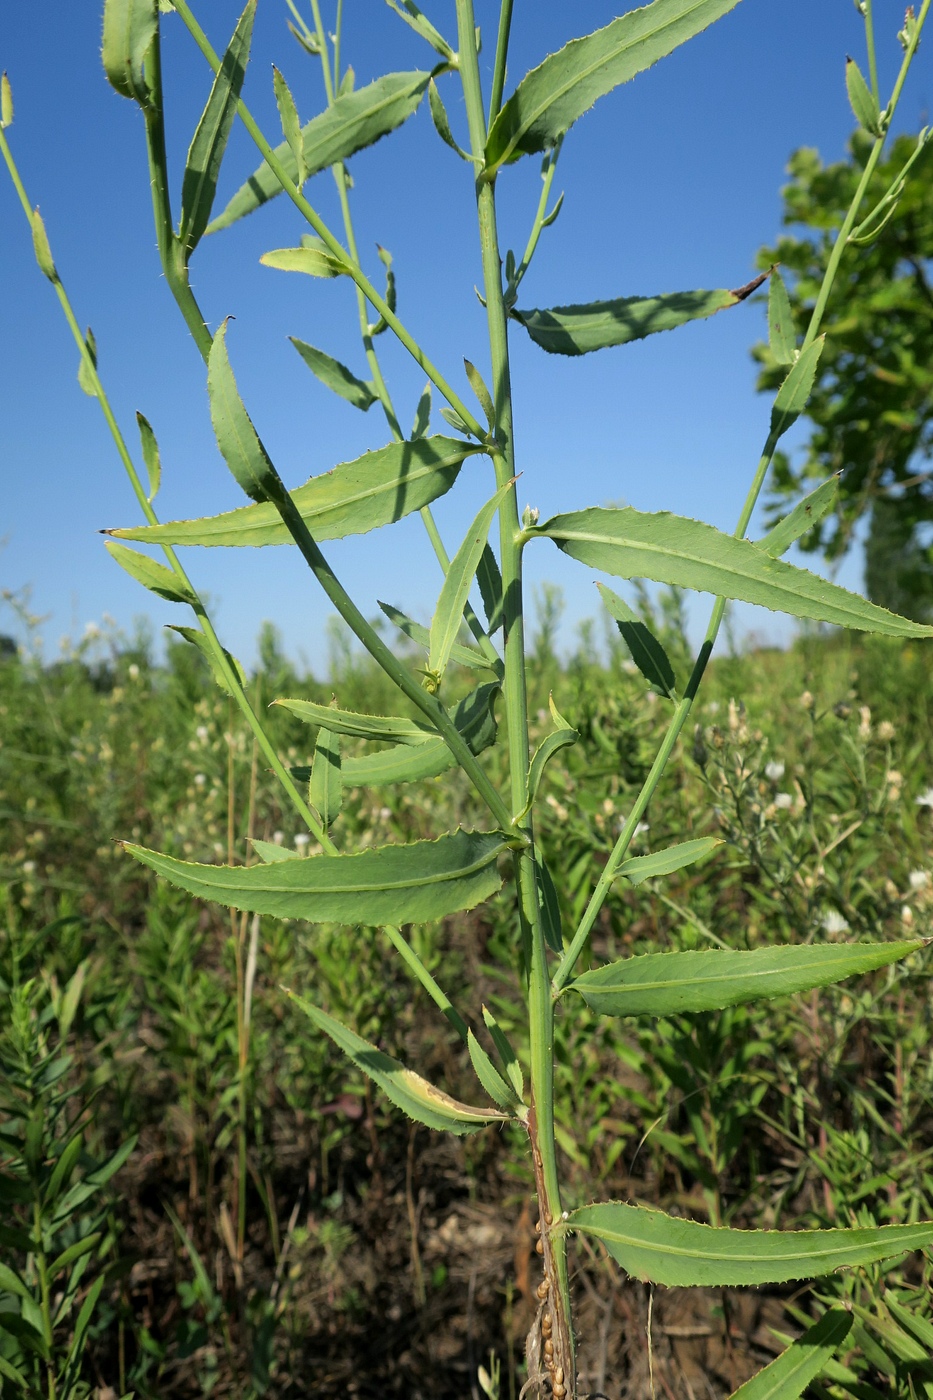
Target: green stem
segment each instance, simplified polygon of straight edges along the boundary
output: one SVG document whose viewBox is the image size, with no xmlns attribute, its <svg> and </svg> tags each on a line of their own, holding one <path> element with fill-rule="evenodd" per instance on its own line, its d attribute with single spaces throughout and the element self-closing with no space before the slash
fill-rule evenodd
<svg viewBox="0 0 933 1400">
<path fill-rule="evenodd" d="M 562 137 L 550 153 L 547 168 L 543 175 L 541 192 L 535 217 L 526 247 L 508 290 L 510 295 L 514 295 L 527 272 L 532 260 L 546 222 L 553 215 L 548 215 L 547 208 L 562 142 Z"/>
<path fill-rule="evenodd" d="M 548 982 L 547 954 L 540 909 L 532 817 L 526 809 L 529 754 L 523 606 L 522 546 L 515 484 L 500 506 L 500 544 L 504 605 L 504 686 L 513 824 L 528 844 L 516 857 L 519 911 L 527 964 L 532 1102 L 529 1129 L 543 1225 L 558 1221 L 562 1212 L 554 1128 L 554 1085 L 553 1078 L 554 1010 Z M 502 450 L 495 460 L 499 486 L 515 479 L 515 468 L 507 313 L 502 283 L 494 186 L 478 168 L 476 195 L 495 402 L 495 433 Z M 570 1298 L 565 1236 L 547 1237 L 545 1259 L 553 1333 L 554 1365 L 562 1368 L 569 1400 L 575 1396 Z M 458 42 L 472 156 L 483 157 L 486 133 L 478 60 L 473 39 L 475 25 L 472 0 L 457 0 Z M 504 71 L 505 48 L 500 59 Z"/>
<path fill-rule="evenodd" d="M 638 823 L 643 816 L 688 717 L 719 632 L 726 606 L 725 598 L 716 598 L 705 636 L 683 697 L 676 707 L 657 757 L 639 793 L 599 879 L 569 946 L 552 979 L 554 995 L 559 995 L 568 983 L 600 910 L 624 859 Z M 833 246 L 801 349 L 807 348 L 817 336 L 847 242 L 885 143 L 885 136 L 875 140 L 856 190 Z M 734 534 L 738 539 L 744 536 L 768 471 L 777 441 L 775 434 L 769 434 L 740 514 Z M 889 104 L 889 114 L 893 115 L 932 0 L 924 0 L 914 41 L 906 53 Z"/>
<path fill-rule="evenodd" d="M 206 608 L 171 546 L 163 546 L 164 557 L 184 589 L 194 597 L 191 607 L 207 640 L 218 668 L 271 768 L 296 811 L 325 851 L 332 852 L 336 850 L 296 787 L 273 747 L 252 707 L 217 635 Z M 53 285 L 104 417 L 134 493 L 148 523 L 157 526 L 159 520 L 145 490 L 116 419 L 63 284 L 57 274 Z M 4 133 L 0 129 L 0 148 L 24 211 L 31 225 L 32 209 Z"/>
<path fill-rule="evenodd" d="M 423 986 L 457 1032 L 466 1045 L 468 1038 L 468 1028 L 466 1023 L 437 983 L 427 968 L 396 927 L 386 925 L 384 930 L 389 940 L 420 984 Z"/>
<path fill-rule="evenodd" d="M 237 105 L 237 111 L 254 142 L 285 192 L 328 248 L 345 265 L 347 272 L 416 362 L 477 439 L 492 446 L 489 435 L 389 306 L 366 275 L 357 261 L 353 259 L 296 186 L 266 139 L 245 103 L 240 99 Z M 178 12 L 212 70 L 216 73 L 221 64 L 185 0 L 173 0 L 174 9 Z"/>
<path fill-rule="evenodd" d="M 866 34 L 866 43 L 871 89 L 876 102 L 880 104 L 876 57 L 876 49 L 874 33 L 872 6 L 872 0 L 864 0 L 864 14 Z"/>
<path fill-rule="evenodd" d="M 490 127 L 501 109 L 507 64 L 507 60 L 513 5 L 513 0 L 501 0 L 500 15 L 489 109 L 489 124 Z"/>
<path fill-rule="evenodd" d="M 53 1335 L 51 1309 L 51 1297 L 48 1274 L 48 1263 L 43 1243 L 42 1200 L 37 1194 L 33 1208 L 33 1233 L 36 1244 L 36 1251 L 34 1256 L 40 1289 L 40 1307 L 44 1340 L 49 1353 L 49 1358 L 46 1363 L 47 1387 L 48 1400 L 56 1400 L 56 1381 L 52 1357 Z"/>
</svg>

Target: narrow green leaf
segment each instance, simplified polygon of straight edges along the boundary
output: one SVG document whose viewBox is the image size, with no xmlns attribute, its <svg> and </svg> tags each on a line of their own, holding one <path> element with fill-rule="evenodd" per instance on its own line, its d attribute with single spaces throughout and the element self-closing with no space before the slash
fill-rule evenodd
<svg viewBox="0 0 933 1400">
<path fill-rule="evenodd" d="M 488 635 L 492 636 L 503 623 L 503 591 L 501 573 L 497 560 L 488 542 L 481 555 L 477 571 L 477 578 L 487 622 Z"/>
<path fill-rule="evenodd" d="M 756 542 L 757 546 L 773 558 L 779 558 L 800 537 L 819 523 L 833 508 L 837 499 L 839 476 L 833 476 L 808 495 L 762 539 Z"/>
<path fill-rule="evenodd" d="M 849 236 L 848 242 L 859 245 L 870 243 L 878 236 L 896 211 L 911 168 L 922 154 L 927 143 L 933 136 L 933 127 L 924 127 L 918 134 L 915 149 L 880 200 Z"/>
<path fill-rule="evenodd" d="M 107 1184 L 131 1156 L 138 1142 L 138 1135 L 134 1134 L 129 1138 L 102 1164 L 87 1175 L 84 1182 L 96 1190 Z"/>
<path fill-rule="evenodd" d="M 62 1190 L 67 1188 L 75 1167 L 83 1149 L 83 1128 L 79 1127 L 69 1140 L 61 1152 L 50 1177 L 43 1190 L 43 1198 L 46 1203 L 55 1201 Z"/>
<path fill-rule="evenodd" d="M 97 389 L 91 376 L 85 355 L 81 354 L 79 361 L 77 376 L 79 385 L 85 394 L 94 398 L 98 397 Z M 87 354 L 95 371 L 97 367 L 97 350 L 96 339 L 90 326 L 88 326 L 85 338 L 85 343 Z"/>
<path fill-rule="evenodd" d="M 511 1116 L 522 1107 L 521 1101 L 516 1095 L 513 1087 L 498 1071 L 487 1053 L 477 1040 L 472 1030 L 468 1030 L 468 1048 L 472 1065 L 477 1077 L 491 1099 Z"/>
<path fill-rule="evenodd" d="M 770 275 L 768 310 L 769 345 L 772 356 L 778 364 L 792 365 L 797 355 L 796 335 L 790 302 L 784 281 L 775 267 Z"/>
<path fill-rule="evenodd" d="M 528 810 L 534 804 L 547 763 L 560 750 L 576 743 L 580 737 L 578 731 L 569 727 L 563 727 L 545 737 L 535 751 L 530 761 L 528 773 Z"/>
<path fill-rule="evenodd" d="M 81 1354 L 85 1337 L 105 1281 L 105 1277 L 102 1273 L 92 1284 L 85 1298 L 78 1315 L 69 1348 L 68 1356 L 69 1362 Z"/>
<path fill-rule="evenodd" d="M 68 1267 L 86 1254 L 91 1252 L 102 1237 L 102 1232 L 94 1232 L 69 1247 L 53 1260 L 49 1268 L 49 1273 L 52 1278 L 60 1271 Z"/>
<path fill-rule="evenodd" d="M 140 435 L 143 459 L 147 472 L 149 487 L 148 499 L 151 503 L 155 498 L 159 490 L 161 479 L 161 464 L 158 444 L 153 430 L 147 419 L 137 410 L 136 417 Z"/>
<path fill-rule="evenodd" d="M 636 297 L 543 309 L 515 310 L 512 314 L 525 328 L 534 342 L 549 353 L 574 356 L 644 338 L 653 333 L 670 330 L 694 320 L 704 319 L 743 300 L 736 292 L 719 289 L 712 291 L 694 291 L 673 293 L 650 298 Z"/>
<path fill-rule="evenodd" d="M 644 513 L 625 508 L 598 508 L 557 516 L 528 533 L 552 538 L 561 550 L 589 566 L 625 578 L 645 578 L 762 605 L 766 608 L 841 626 L 892 636 L 933 636 L 933 628 L 902 618 L 809 572 L 769 556 L 750 541 L 725 534 L 707 524 L 666 513 Z"/>
<path fill-rule="evenodd" d="M 428 88 L 429 108 L 433 123 L 438 134 L 447 146 L 454 150 L 464 161 L 469 161 L 473 158 L 457 143 L 452 134 L 446 109 L 439 91 L 433 78 L 429 82 Z"/>
<path fill-rule="evenodd" d="M 466 424 L 455 411 L 447 405 L 442 405 L 439 410 L 441 415 L 448 424 L 456 430 L 468 436 L 470 435 L 470 430 Z"/>
<path fill-rule="evenodd" d="M 112 558 L 132 577 L 146 588 L 170 602 L 193 604 L 196 600 L 195 596 L 171 570 L 157 561 L 117 543 L 107 540 L 105 545 Z"/>
<path fill-rule="evenodd" d="M 342 768 L 346 785 L 375 786 L 408 782 L 431 778 L 456 765 L 456 760 L 445 740 L 437 735 L 417 745 L 400 744 L 377 753 L 343 759 Z M 479 687 L 449 711 L 452 721 L 475 755 L 495 743 L 497 728 L 493 708 L 493 701 L 499 689 L 498 683 L 490 683 Z"/>
<path fill-rule="evenodd" d="M 463 617 L 463 611 L 485 547 L 490 527 L 501 502 L 512 488 L 511 480 L 500 488 L 480 510 L 471 525 L 446 574 L 430 628 L 429 670 L 438 677 L 442 676 L 451 657 L 452 648 Z"/>
<path fill-rule="evenodd" d="M 337 97 L 341 97 L 353 92 L 355 85 L 355 72 L 352 66 L 348 65 L 341 79 L 337 92 Z M 302 162 L 299 162 L 299 169 L 303 168 Z"/>
<path fill-rule="evenodd" d="M 431 76 L 427 72 L 413 71 L 387 75 L 357 91 L 337 97 L 329 108 L 302 128 L 303 150 L 308 177 L 352 156 L 356 152 L 371 145 L 401 125 L 417 109 Z M 227 227 L 281 193 L 281 184 L 265 161 L 240 189 L 223 211 L 208 227 L 208 233 Z M 297 181 L 297 163 L 286 141 L 274 149 L 290 179 Z"/>
<path fill-rule="evenodd" d="M 4 1376 L 16 1385 L 20 1387 L 22 1395 L 28 1395 L 31 1387 L 30 1383 L 22 1372 L 4 1357 L 0 1355 L 0 1375 Z"/>
<path fill-rule="evenodd" d="M 675 845 L 647 855 L 627 858 L 619 867 L 618 874 L 636 886 L 646 880 L 672 873 L 705 858 L 716 848 L 725 843 L 719 838 L 700 838 Z"/>
<path fill-rule="evenodd" d="M 600 98 L 653 65 L 731 10 L 738 0 L 657 0 L 652 4 L 630 12 L 588 36 L 571 41 L 523 78 L 490 127 L 486 149 L 487 170 L 493 171 L 507 161 L 552 147 L 564 132 Z"/>
<path fill-rule="evenodd" d="M 921 949 L 920 941 L 894 943 L 801 945 L 740 951 L 724 950 L 651 954 L 624 959 L 584 973 L 571 984 L 597 1013 L 615 1016 L 632 1015 L 662 1016 L 707 1011 L 810 990 L 882 967 Z"/>
<path fill-rule="evenodd" d="M 394 442 L 314 478 L 290 493 L 292 500 L 316 540 L 321 541 L 364 533 L 397 520 L 442 496 L 454 483 L 465 459 L 482 448 L 440 435 L 411 442 Z M 291 538 L 273 504 L 259 504 L 203 519 L 108 531 L 114 537 L 145 542 L 213 546 L 264 546 L 290 543 Z"/>
<path fill-rule="evenodd" d="M 314 57 L 320 57 L 321 50 L 316 35 L 303 33 L 289 20 L 288 28 L 305 52 Z"/>
<path fill-rule="evenodd" d="M 377 716 L 345 711 L 333 706 L 327 706 L 304 700 L 280 699 L 273 703 L 287 710 L 307 724 L 325 726 L 335 732 L 359 739 L 417 745 L 436 735 L 436 731 L 427 726 L 406 718 Z"/>
<path fill-rule="evenodd" d="M 879 105 L 854 59 L 847 57 L 845 73 L 846 87 L 852 111 L 860 125 L 871 135 L 879 137 L 882 133 Z"/>
<path fill-rule="evenodd" d="M 387 0 L 388 5 L 437 52 L 448 62 L 455 60 L 456 52 L 412 0 Z"/>
<path fill-rule="evenodd" d="M 14 108 L 11 84 L 5 70 L 0 77 L 0 129 L 6 129 L 11 126 L 14 120 Z"/>
<path fill-rule="evenodd" d="M 794 1231 L 742 1230 L 719 1228 L 669 1216 L 658 1210 L 618 1203 L 589 1205 L 570 1213 L 569 1227 L 599 1238 L 626 1272 L 645 1281 L 680 1287 L 704 1286 L 711 1287 L 754 1285 L 817 1277 L 841 1267 L 860 1266 L 925 1247 L 933 1241 L 933 1223 L 868 1228 Z"/>
<path fill-rule="evenodd" d="M 290 337 L 291 342 L 312 372 L 325 386 L 357 408 L 365 412 L 378 399 L 370 384 L 359 379 L 343 364 L 320 350 L 295 337 Z"/>
<path fill-rule="evenodd" d="M 672 699 L 676 698 L 676 681 L 672 665 L 662 644 L 656 639 L 647 626 L 617 594 L 601 583 L 597 583 L 603 602 L 615 620 L 634 663 L 648 682 L 662 694 Z"/>
<path fill-rule="evenodd" d="M 296 105 L 287 81 L 277 67 L 273 64 L 273 87 L 283 132 L 296 166 L 297 184 L 300 189 L 307 177 L 307 169 L 304 156 L 302 131 Z"/>
<path fill-rule="evenodd" d="M 50 1350 L 39 1328 L 20 1313 L 3 1310 L 0 1313 L 0 1328 L 14 1338 L 23 1347 L 46 1360 L 50 1360 Z M 24 1381 L 24 1389 L 19 1393 L 25 1398 L 30 1392 Z M 7 1374 L 0 1366 L 0 1375 Z"/>
<path fill-rule="evenodd" d="M 378 605 L 388 618 L 411 640 L 428 649 L 430 645 L 430 634 L 427 628 L 409 618 L 393 606 L 380 601 Z M 451 650 L 451 660 L 470 669 L 489 671 L 493 669 L 492 664 L 477 648 L 455 643 Z"/>
<path fill-rule="evenodd" d="M 167 880 L 197 896 L 242 910 L 310 921 L 374 925 L 435 921 L 455 911 L 470 909 L 491 896 L 501 885 L 495 862 L 506 848 L 504 838 L 497 832 L 458 831 L 435 840 L 383 847 L 356 853 L 245 867 L 210 866 L 186 862 L 124 842 L 129 853 Z"/>
<path fill-rule="evenodd" d="M 422 392 L 417 405 L 411 433 L 412 440 L 423 438 L 427 435 L 430 423 L 432 400 L 432 391 L 430 380 Z"/>
<path fill-rule="evenodd" d="M 290 860 L 302 859 L 301 855 L 296 849 L 257 838 L 250 838 L 250 843 L 255 852 L 265 864 L 272 864 Z"/>
<path fill-rule="evenodd" d="M 14 1271 L 0 1261 L 0 1288 L 23 1298 L 30 1296 L 28 1288 Z"/>
<path fill-rule="evenodd" d="M 145 107 L 149 101 L 149 92 L 143 71 L 145 56 L 157 32 L 158 20 L 156 0 L 105 0 L 103 22 L 102 61 L 107 79 L 120 95 L 136 101 Z"/>
<path fill-rule="evenodd" d="M 482 1012 L 485 1023 L 514 1090 L 520 1102 L 524 1100 L 524 1079 L 519 1060 L 511 1044 L 491 1011 L 484 1004 Z"/>
<path fill-rule="evenodd" d="M 218 686 L 229 694 L 233 692 L 219 664 L 212 647 L 205 635 L 197 629 L 175 625 L 169 625 L 169 629 L 197 648 L 205 659 Z M 224 649 L 224 656 L 241 686 L 246 685 L 246 676 L 243 666 L 235 656 Z"/>
<path fill-rule="evenodd" d="M 468 380 L 485 415 L 491 432 L 495 427 L 495 408 L 491 394 L 484 382 L 481 375 L 472 362 L 464 357 L 464 365 Z"/>
<path fill-rule="evenodd" d="M 886 1291 L 884 1297 L 884 1305 L 896 1321 L 922 1345 L 926 1347 L 928 1357 L 933 1357 L 933 1325 L 926 1319 L 918 1314 L 911 1311 L 900 1304 L 890 1291 Z"/>
<path fill-rule="evenodd" d="M 395 313 L 397 306 L 397 291 L 396 280 L 392 265 L 393 259 L 391 253 L 381 245 L 377 244 L 377 253 L 386 270 L 386 281 L 384 299 L 390 311 Z M 377 321 L 369 325 L 368 332 L 371 336 L 382 334 L 388 329 L 388 323 L 381 314 Z"/>
<path fill-rule="evenodd" d="M 321 727 L 318 732 L 314 751 L 309 789 L 309 800 L 319 814 L 325 829 L 329 830 L 338 817 L 342 806 L 343 784 L 342 780 L 340 740 L 339 734 L 329 728 Z"/>
<path fill-rule="evenodd" d="M 233 122 L 249 59 L 253 26 L 256 10 L 256 0 L 248 0 L 234 31 L 188 150 L 182 186 L 181 211 L 178 237 L 186 263 L 203 235 L 210 220 L 220 170 Z"/>
<path fill-rule="evenodd" d="M 311 276 L 324 279 L 331 279 L 348 273 L 348 268 L 325 247 L 311 246 L 275 249 L 264 253 L 259 260 L 262 265 L 279 270 L 304 273 Z"/>
<path fill-rule="evenodd" d="M 734 1392 L 729 1400 L 797 1400 L 809 1384 L 820 1375 L 824 1367 L 847 1337 L 852 1325 L 852 1315 L 839 1308 L 828 1312 L 780 1355 Z"/>
<path fill-rule="evenodd" d="M 53 283 L 57 282 L 58 277 L 45 227 L 37 206 L 31 217 L 31 222 L 34 251 L 38 266 L 44 275 Z"/>
<path fill-rule="evenodd" d="M 562 954 L 564 950 L 562 924 L 558 895 L 549 870 L 539 853 L 535 863 L 535 868 L 542 927 L 546 943 L 556 954 Z"/>
<path fill-rule="evenodd" d="M 226 348 L 225 339 L 228 322 L 224 321 L 214 336 L 208 362 L 208 388 L 212 424 L 219 448 L 232 474 L 245 493 L 257 502 L 266 502 L 270 493 L 280 495 L 278 476 L 240 398 Z"/>
<path fill-rule="evenodd" d="M 805 409 L 812 390 L 825 337 L 821 335 L 799 355 L 777 393 L 771 416 L 771 434 L 778 438 L 785 433 Z"/>
</svg>

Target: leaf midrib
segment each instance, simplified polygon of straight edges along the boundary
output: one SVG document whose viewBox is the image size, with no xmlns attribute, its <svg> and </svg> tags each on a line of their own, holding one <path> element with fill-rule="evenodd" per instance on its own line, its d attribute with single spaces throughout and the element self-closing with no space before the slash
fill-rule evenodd
<svg viewBox="0 0 933 1400">
<path fill-rule="evenodd" d="M 602 1240 L 672 1257 L 727 1264 L 794 1262 L 811 1262 L 815 1256 L 844 1256 L 855 1250 L 860 1251 L 882 1242 L 869 1239 L 834 1245 L 830 1243 L 817 1249 L 777 1252 L 770 1247 L 774 1237 L 782 1232 L 736 1231 L 732 1234 L 747 1234 L 755 1237 L 758 1247 L 754 1253 L 718 1252 L 644 1239 L 610 1227 L 594 1227 L 585 1223 L 575 1223 L 571 1215 L 570 1224 L 573 1229 L 594 1235 Z M 903 1225 L 876 1228 L 900 1232 L 899 1237 L 926 1239 L 933 1234 L 933 1227 Z M 835 1233 L 831 1231 L 803 1231 L 795 1232 L 813 1239 Z M 698 1229 L 714 1230 L 697 1222 L 677 1221 L 674 1223 L 694 1225 Z M 769 1236 L 766 1255 L 762 1256 L 761 1247 Z M 885 1238 L 890 1242 L 893 1236 L 889 1233 Z M 911 1246 L 904 1244 L 905 1252 Z"/>
</svg>

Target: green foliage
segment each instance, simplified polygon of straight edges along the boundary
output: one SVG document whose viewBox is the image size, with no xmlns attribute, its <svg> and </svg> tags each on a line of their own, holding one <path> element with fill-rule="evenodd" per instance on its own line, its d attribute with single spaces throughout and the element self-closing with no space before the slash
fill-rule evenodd
<svg viewBox="0 0 933 1400">
<path fill-rule="evenodd" d="M 742 298 L 729 290 L 673 293 L 651 298 L 623 298 L 581 306 L 556 307 L 546 310 L 514 310 L 512 314 L 525 328 L 534 342 L 547 352 L 573 356 L 642 339 L 651 334 L 674 329 L 693 320 L 705 319 L 719 311 L 738 304 Z"/>
</svg>

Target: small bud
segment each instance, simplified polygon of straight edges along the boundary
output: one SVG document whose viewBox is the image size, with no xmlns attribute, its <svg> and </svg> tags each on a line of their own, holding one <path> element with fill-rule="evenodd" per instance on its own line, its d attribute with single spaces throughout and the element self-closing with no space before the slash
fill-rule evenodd
<svg viewBox="0 0 933 1400">
<path fill-rule="evenodd" d="M 547 1297 L 549 1290 L 549 1283 L 547 1279 L 543 1279 L 539 1284 L 536 1291 L 539 1299 L 543 1300 Z"/>
<path fill-rule="evenodd" d="M 56 282 L 58 278 L 45 228 L 37 207 L 32 216 L 32 224 L 33 242 L 36 259 L 40 269 L 51 281 Z"/>
<path fill-rule="evenodd" d="M 522 516 L 522 523 L 524 528 L 531 528 L 538 524 L 539 516 L 539 509 L 531 506 L 526 506 Z"/>
<path fill-rule="evenodd" d="M 536 1252 L 540 1255 L 543 1255 L 544 1251 L 543 1241 L 539 1238 L 536 1242 L 535 1247 Z"/>
<path fill-rule="evenodd" d="M 11 86 L 6 72 L 4 71 L 0 80 L 0 129 L 5 129 L 12 125 L 14 118 L 14 110 Z"/>
</svg>

